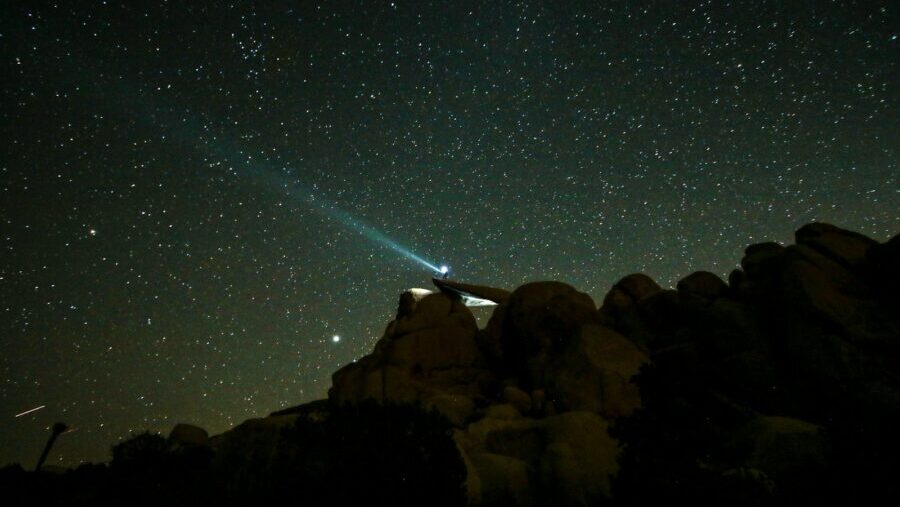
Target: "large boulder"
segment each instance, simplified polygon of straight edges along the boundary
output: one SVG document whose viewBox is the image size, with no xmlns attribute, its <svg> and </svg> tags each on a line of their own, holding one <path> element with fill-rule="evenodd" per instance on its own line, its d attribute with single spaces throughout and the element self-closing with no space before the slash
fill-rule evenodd
<svg viewBox="0 0 900 507">
<path fill-rule="evenodd" d="M 748 246 L 745 250 L 745 254 L 740 263 L 743 270 L 749 280 L 756 281 L 764 278 L 766 273 L 770 273 L 777 270 L 777 264 L 780 259 L 785 247 L 783 245 L 773 242 L 766 242 Z"/>
<path fill-rule="evenodd" d="M 485 418 L 456 433 L 455 438 L 470 467 L 470 483 L 479 485 L 477 489 L 469 488 L 473 505 L 542 505 L 581 506 L 594 505 L 609 497 L 612 480 L 618 470 L 616 441 L 608 435 L 608 422 L 594 413 L 581 411 L 566 413 L 541 419 L 515 418 Z"/>
<path fill-rule="evenodd" d="M 829 385 L 834 388 L 875 376 L 900 359 L 900 324 L 895 316 L 885 311 L 885 293 L 878 289 L 882 270 L 888 275 L 890 263 L 881 254 L 887 247 L 859 234 L 821 223 L 813 223 L 803 227 L 795 233 L 797 244 L 785 247 L 771 242 L 749 246 L 741 263 L 744 274 L 733 277 L 737 297 L 755 311 L 772 338 L 776 357 L 770 358 L 770 364 L 791 364 L 795 366 L 783 372 L 799 392 L 808 391 L 816 386 Z M 827 397 L 801 397 L 814 412 L 823 403 L 830 403 Z"/>
<path fill-rule="evenodd" d="M 630 380 L 648 360 L 648 356 L 631 341 L 611 329 L 597 325 L 586 325 L 581 328 L 574 338 L 566 343 L 564 348 L 549 366 L 547 376 L 547 394 L 559 411 L 584 410 L 597 413 L 610 420 L 630 414 L 641 405 L 639 388 Z"/>
<path fill-rule="evenodd" d="M 841 383 L 870 376 L 874 366 L 897 355 L 900 350 L 900 325 L 895 315 L 887 314 L 873 291 L 843 263 L 810 247 L 795 245 L 786 249 L 783 269 L 780 274 L 779 292 L 774 299 L 779 302 L 778 311 L 785 338 L 785 352 L 789 361 L 797 361 L 810 379 L 826 379 Z"/>
<path fill-rule="evenodd" d="M 411 290 L 401 293 L 397 319 L 391 322 L 371 354 L 335 372 L 332 377 L 333 385 L 329 392 L 329 398 L 338 404 L 359 402 L 370 399 L 383 403 L 420 403 L 427 407 L 437 409 L 455 424 L 462 424 L 474 411 L 474 399 L 480 396 L 481 384 L 489 375 L 484 364 L 484 359 L 476 342 L 477 324 L 470 310 L 452 295 Z"/>
<path fill-rule="evenodd" d="M 172 444 L 180 446 L 207 446 L 209 443 L 209 437 L 207 431 L 200 427 L 183 423 L 178 423 L 171 431 L 168 437 L 168 441 Z"/>
<path fill-rule="evenodd" d="M 810 223 L 795 232 L 795 239 L 797 244 L 807 246 L 837 262 L 847 268 L 853 269 L 865 262 L 868 250 L 878 242 L 861 234 L 839 228 L 830 224 L 822 223 Z"/>
<path fill-rule="evenodd" d="M 620 290 L 629 297 L 632 301 L 637 302 L 660 291 L 661 287 L 651 278 L 645 274 L 641 273 L 635 273 L 626 276 L 620 280 L 614 285 L 614 289 Z"/>
<path fill-rule="evenodd" d="M 488 342 L 499 343 L 504 365 L 513 374 L 520 377 L 527 387 L 542 385 L 544 372 L 552 355 L 584 325 L 598 322 L 596 307 L 591 297 L 566 284 L 558 282 L 533 282 L 517 288 L 505 303 L 500 305 L 490 320 L 484 334 L 489 337 Z"/>
<path fill-rule="evenodd" d="M 474 332 L 460 326 L 442 326 L 418 329 L 417 331 L 395 336 L 383 342 L 381 351 L 384 357 L 384 363 L 408 369 L 413 372 L 427 372 L 452 368 L 472 366 L 479 362 L 481 358 L 479 350 L 474 340 Z M 402 324 L 396 328 L 401 328 Z"/>
<path fill-rule="evenodd" d="M 659 285 L 648 276 L 642 273 L 635 273 L 627 276 L 618 281 L 605 297 L 599 312 L 599 322 L 616 330 L 644 347 L 651 338 L 648 331 L 641 320 L 637 307 L 638 303 L 658 293 L 662 290 Z"/>
<path fill-rule="evenodd" d="M 716 275 L 707 271 L 697 271 L 680 280 L 677 285 L 677 289 L 680 293 L 697 297 L 708 300 L 715 300 L 728 294 L 728 285 Z"/>
<path fill-rule="evenodd" d="M 404 292 L 401 296 L 398 317 L 388 326 L 385 335 L 394 338 L 425 329 L 436 328 L 447 328 L 460 327 L 474 334 L 478 330 L 476 320 L 470 310 L 457 298 L 441 293 L 430 293 L 417 300 L 413 294 L 414 305 L 409 303 L 411 293 L 415 294 L 412 290 Z"/>
<path fill-rule="evenodd" d="M 517 411 L 523 414 L 529 413 L 532 409 L 534 405 L 531 396 L 515 386 L 510 385 L 505 387 L 502 392 L 502 398 L 504 402 L 509 404 L 517 409 Z"/>
</svg>

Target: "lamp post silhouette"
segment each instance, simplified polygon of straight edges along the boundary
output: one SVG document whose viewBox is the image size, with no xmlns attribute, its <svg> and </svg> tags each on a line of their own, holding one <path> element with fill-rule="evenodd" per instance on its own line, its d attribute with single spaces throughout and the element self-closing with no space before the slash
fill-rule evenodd
<svg viewBox="0 0 900 507">
<path fill-rule="evenodd" d="M 61 422 L 58 422 L 53 425 L 51 435 L 37 463 L 35 470 L 39 472 L 58 436 L 69 429 L 67 425 Z"/>
</svg>

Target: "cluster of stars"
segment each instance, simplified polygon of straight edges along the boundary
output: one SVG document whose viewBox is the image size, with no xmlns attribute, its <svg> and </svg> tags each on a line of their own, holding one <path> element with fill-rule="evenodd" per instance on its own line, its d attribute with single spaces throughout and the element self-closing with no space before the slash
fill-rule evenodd
<svg viewBox="0 0 900 507">
<path fill-rule="evenodd" d="M 762 8 L 752 1 L 583 4 L 497 1 L 466 7 L 442 2 L 223 2 L 215 6 L 165 2 L 27 5 L 11 3 L 0 8 L 0 41 L 7 64 L 2 91 L 5 155 L 0 165 L 0 462 L 33 462 L 54 421 L 63 420 L 80 431 L 61 437 L 54 460 L 65 465 L 108 459 L 109 445 L 137 430 L 167 431 L 178 422 L 194 423 L 216 434 L 246 419 L 326 396 L 333 370 L 368 353 L 395 312 L 397 294 L 405 288 L 429 286 L 432 271 L 374 240 L 375 231 L 427 261 L 446 260 L 461 280 L 508 288 L 539 278 L 570 282 L 599 301 L 619 277 L 642 270 L 666 286 L 699 268 L 727 275 L 749 242 L 790 240 L 792 231 L 810 220 L 828 221 L 883 241 L 900 230 L 898 182 L 895 6 L 835 1 L 810 8 L 785 2 Z"/>
</svg>

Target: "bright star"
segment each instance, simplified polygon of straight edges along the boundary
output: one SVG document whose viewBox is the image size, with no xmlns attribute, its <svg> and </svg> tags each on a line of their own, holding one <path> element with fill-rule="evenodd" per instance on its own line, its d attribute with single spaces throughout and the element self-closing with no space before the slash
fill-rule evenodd
<svg viewBox="0 0 900 507">
<path fill-rule="evenodd" d="M 341 337 L 338 335 L 334 335 L 332 338 L 332 342 L 334 343 L 338 343 L 340 341 Z"/>
</svg>

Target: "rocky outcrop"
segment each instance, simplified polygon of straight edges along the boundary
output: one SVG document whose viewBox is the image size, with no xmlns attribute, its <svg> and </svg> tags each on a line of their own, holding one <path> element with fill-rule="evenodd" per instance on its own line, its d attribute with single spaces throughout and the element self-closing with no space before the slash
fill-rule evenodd
<svg viewBox="0 0 900 507">
<path fill-rule="evenodd" d="M 354 403 L 369 399 L 385 403 L 418 403 L 437 409 L 456 424 L 461 424 L 471 416 L 482 391 L 482 384 L 490 380 L 483 356 L 476 342 L 478 330 L 474 316 L 458 299 L 442 293 L 433 293 L 414 290 L 401 294 L 397 319 L 391 322 L 371 354 L 337 371 L 333 376 L 333 384 L 328 398 L 337 404 Z"/>
<path fill-rule="evenodd" d="M 812 223 L 804 226 L 795 233 L 796 243 L 810 248 L 837 262 L 847 269 L 856 269 L 866 262 L 868 250 L 879 243 L 861 234 L 841 229 L 832 225 L 823 223 Z"/>
<path fill-rule="evenodd" d="M 714 273 L 699 270 L 681 279 L 674 289 L 661 287 L 644 273 L 630 274 L 614 284 L 598 309 L 591 297 L 561 282 L 534 282 L 510 291 L 448 281 L 435 281 L 441 292 L 413 288 L 400 294 L 396 316 L 369 354 L 334 373 L 328 399 L 281 410 L 209 438 L 202 428 L 179 423 L 167 438 L 145 432 L 115 446 L 111 467 L 82 468 L 59 477 L 70 489 L 58 498 L 104 498 L 117 504 L 133 502 L 137 490 L 151 503 L 207 504 L 268 503 L 294 497 L 315 505 L 577 506 L 604 505 L 815 505 L 897 504 L 900 500 L 895 471 L 900 470 L 900 291 L 900 236 L 883 243 L 819 222 L 799 228 L 792 246 L 769 242 L 749 246 L 727 283 Z M 30 500 L 50 490 L 25 482 L 30 476 L 20 469 L 0 469 L 3 488 Z M 461 298 L 487 299 L 498 304 L 485 328 L 481 330 Z M 51 480 L 51 474 L 39 473 L 33 480 Z"/>
<path fill-rule="evenodd" d="M 169 434 L 168 440 L 170 444 L 181 446 L 207 446 L 209 443 L 209 437 L 206 430 L 197 426 L 182 423 L 176 425 Z"/>
<path fill-rule="evenodd" d="M 640 392 L 630 380 L 647 360 L 646 354 L 626 337 L 603 325 L 592 298 L 560 282 L 536 282 L 520 287 L 511 293 L 493 292 L 499 304 L 485 330 L 478 331 L 473 318 L 452 291 L 436 294 L 410 290 L 401 295 L 397 317 L 390 325 L 372 353 L 335 373 L 329 398 L 337 404 L 356 403 L 370 399 L 384 403 L 417 402 L 441 412 L 458 428 L 455 439 L 468 471 L 467 487 L 472 505 L 539 505 L 550 501 L 567 505 L 589 505 L 609 495 L 611 482 L 617 468 L 618 446 L 607 430 L 615 419 L 632 413 L 640 404 Z M 480 298 L 490 292 L 475 286 Z M 639 283 L 629 290 L 646 290 Z"/>
<path fill-rule="evenodd" d="M 626 276 L 616 283 L 604 299 L 598 315 L 600 320 L 604 325 L 615 328 L 624 333 L 635 342 L 644 347 L 650 336 L 649 332 L 641 318 L 638 305 L 645 305 L 645 302 L 662 291 L 659 285 L 648 276 L 641 273 L 637 273 Z"/>
<path fill-rule="evenodd" d="M 366 400 L 417 402 L 440 411 L 458 427 L 454 437 L 466 467 L 468 495 L 472 505 L 589 505 L 609 497 L 621 460 L 626 466 L 619 488 L 624 499 L 633 494 L 644 503 L 651 477 L 667 477 L 667 472 L 640 469 L 654 462 L 670 462 L 680 488 L 714 486 L 693 484 L 699 479 L 748 488 L 772 500 L 806 475 L 826 469 L 834 446 L 834 421 L 841 420 L 841 431 L 855 431 L 847 419 L 847 406 L 900 416 L 900 387 L 893 373 L 900 364 L 900 323 L 889 307 L 893 292 L 883 288 L 896 280 L 898 240 L 883 244 L 827 224 L 810 224 L 797 231 L 795 245 L 764 243 L 749 246 L 739 268 L 724 281 L 714 273 L 700 270 L 681 279 L 675 289 L 663 289 L 646 274 L 629 274 L 614 285 L 598 310 L 591 297 L 559 282 L 532 282 L 510 292 L 454 282 L 439 282 L 444 294 L 412 291 L 402 294 L 397 316 L 371 354 L 335 373 L 330 399 L 340 404 Z M 458 296 L 492 294 L 498 305 L 485 329 L 479 330 Z"/>
<path fill-rule="evenodd" d="M 637 504 L 648 504 L 703 490 L 705 497 L 681 497 L 686 503 L 707 502 L 732 503 L 738 500 L 735 491 L 754 491 L 762 504 L 806 500 L 827 490 L 822 501 L 858 490 L 884 488 L 880 470 L 897 467 L 900 443 L 887 428 L 900 422 L 900 316 L 896 302 L 883 287 L 896 283 L 897 238 L 884 244 L 834 226 L 819 223 L 805 226 L 796 232 L 794 244 L 761 243 L 747 247 L 739 270 L 732 271 L 727 284 L 711 273 L 697 271 L 678 282 L 677 291 L 659 290 L 637 297 L 617 284 L 599 311 L 605 323 L 649 351 L 652 366 L 638 378 L 643 408 L 623 420 L 616 433 L 629 448 L 622 460 L 626 464 L 619 485 L 620 499 Z M 815 476 L 842 476 L 854 486 L 815 483 Z M 667 463 L 666 468 L 654 468 L 651 463 Z"/>
<path fill-rule="evenodd" d="M 726 283 L 715 274 L 705 271 L 699 271 L 689 275 L 678 282 L 677 289 L 680 294 L 687 296 L 693 296 L 712 301 L 728 294 L 728 287 Z"/>
<path fill-rule="evenodd" d="M 597 323 L 596 307 L 589 295 L 579 292 L 567 284 L 556 282 L 536 282 L 521 286 L 512 293 L 508 299 L 495 310 L 482 336 L 482 343 L 493 355 L 492 359 L 510 374 L 519 377 L 527 388 L 541 385 L 549 362 L 556 352 L 586 324 Z"/>
<path fill-rule="evenodd" d="M 894 480 L 887 471 L 900 469 L 900 439 L 893 436 L 900 421 L 900 327 L 896 286 L 900 281 L 900 238 L 881 243 L 827 224 L 810 224 L 797 231 L 795 244 L 762 243 L 750 246 L 727 282 L 714 273 L 699 270 L 681 279 L 673 290 L 661 287 L 645 274 L 630 274 L 614 284 L 598 310 L 592 298 L 561 282 L 534 282 L 509 291 L 446 281 L 436 282 L 442 292 L 412 289 L 400 294 L 397 314 L 369 354 L 334 373 L 328 399 L 276 412 L 267 418 L 252 420 L 207 441 L 200 428 L 177 426 L 169 441 L 211 446 L 217 471 L 246 484 L 267 484 L 267 472 L 304 457 L 297 449 L 283 449 L 287 441 L 311 442 L 332 428 L 339 442 L 352 428 L 353 412 L 333 420 L 336 411 L 368 406 L 359 413 L 380 414 L 371 408 L 413 403 L 440 413 L 452 430 L 421 424 L 432 431 L 422 442 L 444 436 L 447 468 L 462 477 L 469 506 L 598 505 L 611 499 L 629 505 L 672 503 L 767 505 L 851 500 L 858 490 L 881 491 Z M 481 330 L 460 297 L 477 297 L 498 303 L 486 327 Z M 383 428 L 359 442 L 379 441 Z M 384 429 L 397 426 L 386 412 Z"/>
<path fill-rule="evenodd" d="M 546 391 L 558 411 L 589 411 L 600 415 L 611 421 L 631 413 L 641 405 L 640 391 L 631 380 L 647 360 L 647 355 L 626 338 L 613 330 L 596 324 L 587 324 L 582 327 L 564 346 L 547 367 L 546 378 Z"/>
</svg>

